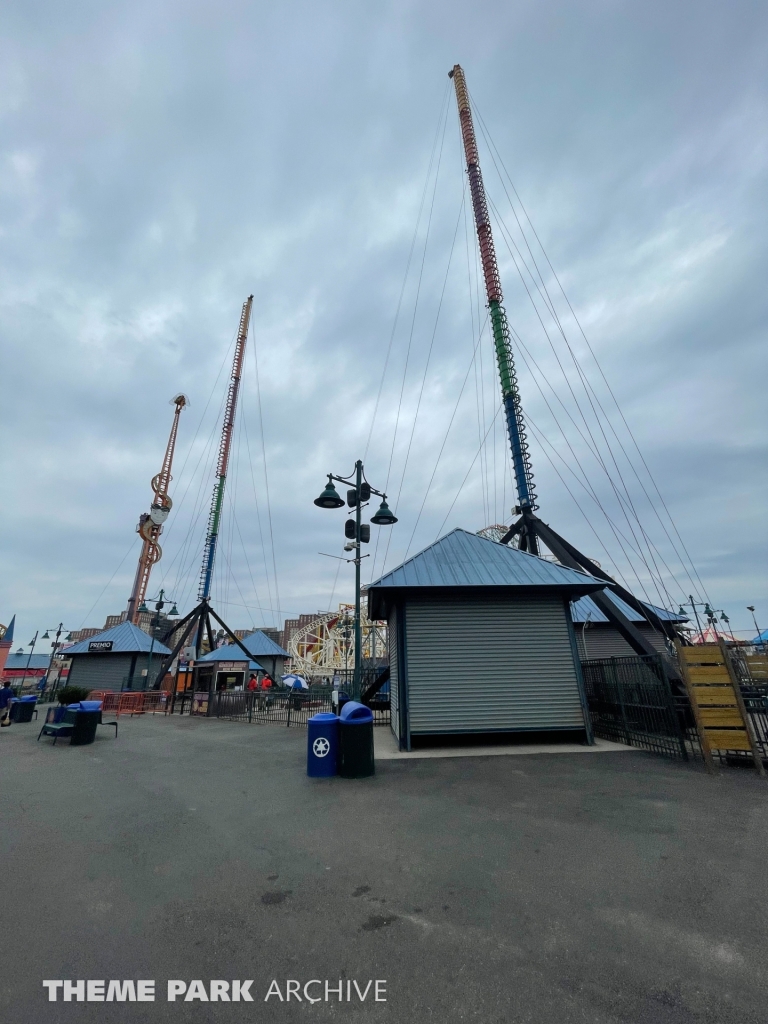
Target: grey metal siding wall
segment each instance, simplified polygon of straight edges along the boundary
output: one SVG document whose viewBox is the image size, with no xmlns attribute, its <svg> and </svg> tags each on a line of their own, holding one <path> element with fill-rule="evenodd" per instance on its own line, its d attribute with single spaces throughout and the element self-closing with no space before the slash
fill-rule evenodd
<svg viewBox="0 0 768 1024">
<path fill-rule="evenodd" d="M 408 691 L 411 735 L 432 733 L 580 729 L 585 727 L 564 603 L 561 596 L 514 601 L 436 601 L 407 603 Z"/>
<path fill-rule="evenodd" d="M 133 653 L 112 655 L 106 654 L 86 654 L 73 657 L 68 682 L 72 685 L 93 689 L 108 690 L 122 690 L 123 680 L 129 676 Z M 147 667 L 145 659 L 143 667 Z M 140 685 L 139 680 L 134 681 Z"/>
<path fill-rule="evenodd" d="M 594 624 L 583 629 L 583 625 L 576 623 L 574 627 L 579 655 L 582 660 L 596 659 L 612 657 L 622 657 L 635 656 L 637 653 L 613 626 L 605 624 Z M 664 639 L 658 632 L 647 625 L 636 624 L 638 629 L 660 653 L 667 653 Z"/>
<path fill-rule="evenodd" d="M 387 625 L 387 635 L 390 672 L 390 720 L 392 732 L 399 740 L 399 685 L 397 647 L 397 609 L 393 606 Z"/>
</svg>

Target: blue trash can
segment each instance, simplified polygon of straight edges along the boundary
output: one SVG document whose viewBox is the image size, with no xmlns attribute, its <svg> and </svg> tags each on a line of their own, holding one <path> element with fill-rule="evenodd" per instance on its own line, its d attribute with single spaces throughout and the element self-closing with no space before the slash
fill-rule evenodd
<svg viewBox="0 0 768 1024">
<path fill-rule="evenodd" d="M 338 774 L 345 778 L 360 778 L 372 776 L 375 772 L 373 737 L 373 712 L 367 706 L 355 701 L 348 701 L 341 710 L 339 718 L 339 737 Z"/>
<path fill-rule="evenodd" d="M 339 720 L 335 714 L 326 712 L 316 714 L 307 721 L 308 740 L 307 751 L 307 774 L 311 777 L 327 777 L 337 775 Z"/>
<path fill-rule="evenodd" d="M 352 700 L 348 695 L 341 690 L 338 695 L 337 712 L 340 713 L 344 706 Z"/>
</svg>

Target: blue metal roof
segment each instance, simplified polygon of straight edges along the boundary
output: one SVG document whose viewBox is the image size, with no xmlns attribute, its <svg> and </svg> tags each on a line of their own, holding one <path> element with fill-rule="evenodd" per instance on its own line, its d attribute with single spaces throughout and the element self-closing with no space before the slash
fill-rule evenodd
<svg viewBox="0 0 768 1024">
<path fill-rule="evenodd" d="M 252 633 L 247 635 L 242 642 L 249 652 L 257 657 L 261 656 L 280 657 L 289 657 L 288 652 L 281 647 L 260 630 L 257 630 Z"/>
<path fill-rule="evenodd" d="M 571 612 L 572 622 L 581 624 L 587 621 L 591 623 L 608 623 L 609 621 L 607 617 L 589 596 L 585 596 L 571 602 Z M 606 588 L 605 594 L 631 622 L 648 622 L 644 617 L 608 588 Z M 672 622 L 685 622 L 689 620 L 685 617 L 645 602 L 641 602 L 662 620 Z"/>
<path fill-rule="evenodd" d="M 401 565 L 369 585 L 367 589 L 388 588 L 509 587 L 558 589 L 565 591 L 588 593 L 602 588 L 604 583 L 587 574 L 567 568 L 534 555 L 457 528 Z"/>
<path fill-rule="evenodd" d="M 42 669 L 47 669 L 50 661 L 50 656 L 46 654 L 33 654 L 27 667 L 27 660 L 30 656 L 26 653 L 23 654 L 11 653 L 8 656 L 5 667 L 8 670 L 24 670 L 28 668 L 29 672 Z"/>
<path fill-rule="evenodd" d="M 138 652 L 149 653 L 151 645 L 153 654 L 167 655 L 171 653 L 170 649 L 157 640 L 152 644 L 152 638 L 141 629 L 129 622 L 123 622 L 118 625 L 75 644 L 62 651 L 62 656 L 68 657 L 73 655 L 98 653 L 89 650 L 89 645 L 95 642 L 112 641 L 111 651 L 104 653 L 129 653 Z"/>
<path fill-rule="evenodd" d="M 289 657 L 288 652 L 274 642 L 262 632 L 257 630 L 245 637 L 241 642 L 253 657 Z M 244 652 L 235 644 L 220 647 L 204 656 L 201 660 L 245 661 Z M 250 668 L 264 670 L 262 666 L 256 661 L 250 661 Z"/>
<path fill-rule="evenodd" d="M 6 643 L 10 643 L 14 640 L 14 635 L 15 623 L 16 615 L 14 614 L 9 624 L 0 640 Z"/>
</svg>

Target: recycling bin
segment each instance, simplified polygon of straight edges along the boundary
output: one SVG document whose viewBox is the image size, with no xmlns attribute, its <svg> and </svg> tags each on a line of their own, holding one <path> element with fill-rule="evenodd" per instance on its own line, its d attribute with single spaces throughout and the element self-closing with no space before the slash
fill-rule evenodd
<svg viewBox="0 0 768 1024">
<path fill-rule="evenodd" d="M 373 712 L 367 707 L 355 701 L 347 701 L 341 709 L 339 717 L 339 739 L 338 774 L 345 778 L 361 778 L 371 776 L 375 773 L 373 735 Z"/>
<path fill-rule="evenodd" d="M 339 720 L 335 714 L 325 712 L 316 714 L 308 719 L 307 726 L 308 735 L 307 754 L 307 775 L 311 777 L 329 777 L 337 774 L 337 768 L 339 733 Z"/>
</svg>

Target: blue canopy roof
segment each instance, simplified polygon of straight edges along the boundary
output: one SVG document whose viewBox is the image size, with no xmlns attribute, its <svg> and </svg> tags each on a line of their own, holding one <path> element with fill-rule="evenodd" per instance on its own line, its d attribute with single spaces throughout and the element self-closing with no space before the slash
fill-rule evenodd
<svg viewBox="0 0 768 1024">
<path fill-rule="evenodd" d="M 288 652 L 281 647 L 260 630 L 256 630 L 245 637 L 242 642 L 249 652 L 257 657 L 261 656 L 278 657 L 289 657 Z"/>
<path fill-rule="evenodd" d="M 246 636 L 241 642 L 251 655 L 257 657 L 289 657 L 288 652 L 273 641 L 262 632 L 258 630 Z M 241 648 L 234 644 L 220 647 L 204 656 L 201 660 L 212 661 L 245 661 L 245 657 Z M 264 671 L 263 666 L 253 659 L 249 664 L 250 669 Z"/>
<path fill-rule="evenodd" d="M 755 645 L 763 645 L 768 644 L 768 629 L 763 631 L 756 637 L 749 642 L 750 644 Z"/>
<path fill-rule="evenodd" d="M 571 616 L 573 622 L 581 624 L 585 622 L 596 623 L 609 623 L 607 617 L 588 595 L 571 602 Z M 638 611 L 631 607 L 616 594 L 607 587 L 604 594 L 613 602 L 624 616 L 632 622 L 648 622 Z M 688 618 L 647 603 L 648 602 L 640 602 L 652 611 L 663 621 L 676 622 L 687 622 Z"/>
<path fill-rule="evenodd" d="M 94 643 L 111 642 L 112 647 L 102 653 L 129 653 L 138 652 L 149 653 L 151 645 L 153 654 L 166 655 L 171 653 L 170 649 L 157 640 L 152 644 L 152 639 L 149 635 L 130 622 L 123 622 L 118 625 L 86 639 L 67 648 L 61 655 L 68 657 L 74 655 L 101 653 L 88 647 Z"/>
<path fill-rule="evenodd" d="M 47 669 L 50 661 L 50 656 L 46 654 L 33 654 L 27 667 L 27 661 L 30 656 L 26 653 L 21 654 L 11 653 L 8 656 L 5 667 L 8 670 L 23 670 L 27 669 L 31 672 L 43 669 Z"/>
<path fill-rule="evenodd" d="M 379 579 L 369 585 L 368 590 L 383 588 L 456 588 L 479 587 L 515 587 L 539 590 L 543 589 L 585 594 L 603 588 L 605 583 L 585 573 L 567 568 L 537 556 L 457 528 Z"/>
</svg>

